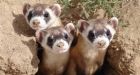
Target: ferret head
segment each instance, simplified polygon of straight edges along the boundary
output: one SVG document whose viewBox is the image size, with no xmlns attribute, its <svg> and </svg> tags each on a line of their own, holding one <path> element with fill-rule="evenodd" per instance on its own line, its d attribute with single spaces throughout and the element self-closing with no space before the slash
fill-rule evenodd
<svg viewBox="0 0 140 75">
<path fill-rule="evenodd" d="M 41 30 L 38 35 L 39 35 L 38 38 L 39 41 L 44 49 L 50 51 L 54 53 L 61 53 L 68 52 L 72 42 L 74 38 L 73 33 L 73 32 L 75 29 L 74 25 L 72 23 L 68 23 L 65 27 L 60 26 L 58 27 L 53 27 L 46 30 Z"/>
<path fill-rule="evenodd" d="M 88 22 L 84 20 L 80 20 L 78 21 L 79 29 L 83 37 L 87 39 L 86 40 L 90 42 L 90 44 L 91 42 L 94 48 L 106 49 L 109 45 L 109 44 L 111 41 L 113 37 L 116 32 L 116 28 L 118 24 L 118 19 L 115 17 L 113 17 L 109 20 L 100 19 L 92 20 L 88 21 Z"/>
<path fill-rule="evenodd" d="M 46 28 L 53 23 L 56 19 L 57 18 L 60 16 L 61 12 L 61 8 L 59 4 L 55 4 L 48 6 L 50 5 L 44 4 L 36 4 L 33 6 L 32 6 L 29 4 L 25 4 L 23 8 L 23 13 L 27 22 L 30 26 L 32 29 L 37 30 L 41 30 Z"/>
</svg>

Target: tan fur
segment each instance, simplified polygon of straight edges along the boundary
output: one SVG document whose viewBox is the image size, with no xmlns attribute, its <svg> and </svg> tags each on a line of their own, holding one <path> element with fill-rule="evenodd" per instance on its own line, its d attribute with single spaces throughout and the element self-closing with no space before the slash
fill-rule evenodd
<svg viewBox="0 0 140 75">
<path fill-rule="evenodd" d="M 61 22 L 60 18 L 58 18 L 53 22 L 55 23 L 51 24 L 48 28 L 47 26 L 47 29 L 52 27 L 63 26 L 62 21 Z"/>
<path fill-rule="evenodd" d="M 77 75 L 77 70 L 76 70 L 78 66 L 80 68 L 81 72 L 86 74 L 87 75 L 91 75 L 103 64 L 104 56 L 106 52 L 105 52 L 101 50 L 98 51 L 94 49 L 90 43 L 86 41 L 86 39 L 80 34 L 79 33 L 78 41 L 77 45 L 73 48 L 71 50 L 71 55 L 70 62 L 68 68 L 67 75 Z"/>
<path fill-rule="evenodd" d="M 40 30 L 38 31 L 43 30 L 49 28 L 58 26 L 62 26 L 62 24 L 60 18 L 59 19 L 61 12 L 61 8 L 59 4 L 42 4 L 38 3 L 36 4 L 31 6 L 30 4 L 25 4 L 23 8 L 23 12 L 26 20 L 29 25 L 31 26 L 31 28 L 37 31 Z M 28 17 L 30 13 L 31 10 L 32 12 L 32 16 L 29 17 L 31 17 L 29 21 L 29 18 Z M 45 13 L 46 11 L 49 15 L 46 19 L 45 17 Z M 38 23 L 39 22 L 40 23 L 35 24 L 35 21 L 36 19 Z M 44 21 L 43 19 L 44 18 Z"/>
<path fill-rule="evenodd" d="M 79 33 L 78 37 L 78 41 L 75 47 L 71 48 L 71 53 L 70 60 L 67 70 L 67 75 L 94 75 L 97 70 L 103 65 L 104 59 L 107 49 L 106 49 L 111 41 L 116 31 L 115 32 L 115 27 L 116 27 L 118 23 L 118 19 L 115 17 L 114 16 L 112 21 L 112 17 L 110 21 L 112 22 L 113 21 L 115 22 L 112 24 L 107 22 L 109 21 L 102 19 L 91 20 L 87 21 L 89 23 L 87 24 L 86 23 L 84 20 L 80 20 L 78 23 L 79 27 L 83 27 L 84 28 L 79 28 L 79 29 L 81 32 L 81 33 Z M 104 30 L 105 28 L 106 30 L 106 28 L 110 30 L 110 34 L 112 35 L 110 39 L 106 40 L 107 38 L 107 36 L 105 40 L 106 42 L 106 46 L 101 48 L 99 48 L 94 44 L 98 44 L 94 42 L 96 41 L 98 41 L 98 36 L 105 36 L 102 34 L 106 34 Z M 95 41 L 93 42 L 90 41 L 88 37 L 89 33 L 90 30 L 94 30 L 96 32 L 96 36 L 98 34 L 97 38 L 93 40 Z M 83 33 L 81 29 L 83 29 L 85 28 L 85 32 L 84 29 L 83 31 Z M 87 25 L 86 26 L 84 27 L 83 25 Z M 84 24 L 80 24 L 80 22 L 82 23 Z M 85 27 L 87 26 L 88 26 L 87 28 Z"/>
<path fill-rule="evenodd" d="M 73 31 L 73 28 L 75 28 L 74 26 L 72 29 L 68 29 L 72 27 L 70 26 L 72 25 L 67 24 L 66 27 L 60 26 L 55 27 L 57 26 L 55 26 L 44 31 L 46 32 L 43 33 L 45 38 L 47 38 L 49 36 L 54 36 L 55 39 L 55 36 L 60 36 L 59 40 L 58 38 L 59 41 L 62 36 L 63 37 L 62 39 L 66 36 L 61 34 L 65 34 L 64 33 L 66 34 L 67 32 L 68 38 L 66 39 L 69 46 L 69 47 L 67 47 L 68 49 L 66 52 L 59 53 L 56 51 L 54 52 L 53 50 L 55 49 L 48 47 L 50 46 L 45 46 L 47 45 L 46 42 L 43 42 L 47 39 L 44 39 L 41 43 L 41 44 L 43 48 L 44 49 L 42 54 L 40 63 L 39 64 L 39 70 L 37 74 L 38 75 L 62 75 L 67 65 L 69 58 L 69 49 L 70 47 L 74 38 L 74 35 L 70 32 Z M 66 48 L 66 45 L 64 45 L 65 46 Z M 57 37 L 56 38 L 57 41 Z M 66 28 L 67 27 L 69 28 Z"/>
<path fill-rule="evenodd" d="M 52 53 L 47 51 L 46 49 L 45 52 L 43 54 L 43 59 L 46 59 L 42 61 L 39 66 L 41 67 L 39 67 L 41 70 L 40 69 L 41 73 L 40 71 L 41 74 L 39 75 L 62 75 L 63 72 L 66 66 L 65 66 L 67 63 L 69 57 L 69 53 L 68 52 L 61 54 L 52 54 Z"/>
<path fill-rule="evenodd" d="M 79 71 L 78 73 L 77 70 L 77 66 L 79 70 L 80 67 L 80 71 L 86 75 L 92 75 L 96 72 L 98 68 L 102 66 L 104 59 L 104 55 L 105 57 L 106 50 L 98 50 L 94 48 L 90 42 L 86 39 L 84 39 L 88 37 L 83 37 L 81 33 L 79 33 L 78 37 L 78 41 L 75 47 L 70 50 L 71 51 L 71 55 L 69 64 L 67 74 L 70 75 L 78 75 L 76 74 L 80 75 Z M 102 26 L 98 25 L 98 29 L 102 28 Z M 93 22 L 92 20 L 91 22 Z"/>
</svg>

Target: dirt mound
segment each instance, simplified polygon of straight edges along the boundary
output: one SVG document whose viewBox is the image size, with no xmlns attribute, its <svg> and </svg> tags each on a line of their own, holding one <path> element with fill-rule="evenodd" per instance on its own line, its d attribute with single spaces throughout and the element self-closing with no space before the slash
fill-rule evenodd
<svg viewBox="0 0 140 75">
<path fill-rule="evenodd" d="M 22 14 L 22 8 L 25 2 L 26 3 L 34 4 L 37 3 L 52 3 L 55 1 L 49 0 L 29 0 L 0 0 L 0 75 L 10 74 L 11 75 L 30 75 L 35 74 L 38 68 L 38 59 L 36 55 L 36 45 L 35 41 L 34 34 L 33 30 L 27 25 L 24 18 Z"/>
<path fill-rule="evenodd" d="M 107 56 L 107 60 L 109 65 L 110 65 L 110 72 L 109 70 L 105 70 L 108 72 L 106 72 L 107 74 L 105 75 L 139 75 L 140 73 L 140 63 L 139 65 L 140 59 L 140 33 L 139 35 L 140 29 L 140 18 L 139 14 L 140 10 L 140 2 L 139 0 L 135 0 L 131 1 L 127 0 L 126 1 L 124 0 L 122 4 L 122 7 L 120 9 L 120 14 L 121 12 L 120 16 L 122 19 L 120 21 L 123 19 L 126 23 L 125 25 L 121 26 L 119 26 L 118 34 L 117 35 L 115 40 L 114 40 L 109 48 Z"/>
</svg>

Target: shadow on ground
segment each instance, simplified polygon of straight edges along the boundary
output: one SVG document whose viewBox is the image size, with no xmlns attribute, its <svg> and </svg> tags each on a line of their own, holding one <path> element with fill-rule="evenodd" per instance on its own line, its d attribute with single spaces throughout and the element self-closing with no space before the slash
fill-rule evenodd
<svg viewBox="0 0 140 75">
<path fill-rule="evenodd" d="M 27 45 L 30 50 L 33 56 L 32 60 L 31 61 L 32 66 L 35 68 L 39 67 L 38 66 L 39 61 L 37 57 L 36 42 L 32 39 L 28 41 L 22 41 L 22 43 L 26 45 L 26 47 Z"/>
<path fill-rule="evenodd" d="M 35 31 L 30 28 L 28 24 L 27 25 L 25 18 L 24 19 L 24 15 L 20 14 L 17 14 L 11 13 L 14 15 L 12 16 L 16 18 L 13 20 L 13 24 L 12 24 L 15 32 L 19 35 L 23 35 L 29 37 L 34 36 Z"/>
</svg>

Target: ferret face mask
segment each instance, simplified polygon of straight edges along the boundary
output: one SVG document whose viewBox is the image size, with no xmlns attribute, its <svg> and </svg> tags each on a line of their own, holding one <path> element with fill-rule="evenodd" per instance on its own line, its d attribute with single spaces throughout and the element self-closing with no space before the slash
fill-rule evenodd
<svg viewBox="0 0 140 75">
<path fill-rule="evenodd" d="M 61 8 L 59 4 L 54 4 L 49 6 L 46 4 L 37 4 L 33 6 L 32 6 L 29 4 L 25 4 L 23 8 L 23 13 L 27 22 L 30 26 L 32 29 L 37 30 L 41 30 L 45 29 L 55 21 L 57 17 L 58 18 L 60 16 L 61 12 Z"/>
<path fill-rule="evenodd" d="M 113 37 L 116 32 L 116 28 L 118 24 L 118 19 L 116 17 L 112 17 L 111 19 L 107 21 L 102 19 L 95 20 L 89 21 L 88 22 L 84 20 L 79 20 L 78 25 L 79 25 L 79 29 L 83 37 L 84 36 L 86 39 L 86 40 L 90 42 L 94 47 L 95 48 L 106 49 L 109 45 L 109 44 L 111 41 Z"/>
<path fill-rule="evenodd" d="M 75 29 L 75 28 L 73 24 L 71 23 L 68 24 L 64 27 L 57 27 L 49 28 L 49 29 L 45 31 L 42 31 L 38 34 L 40 35 L 39 38 L 40 42 L 42 46 L 45 50 L 48 50 L 54 53 L 61 53 L 68 52 L 74 37 L 72 36 L 74 35 L 70 33 Z"/>
</svg>

